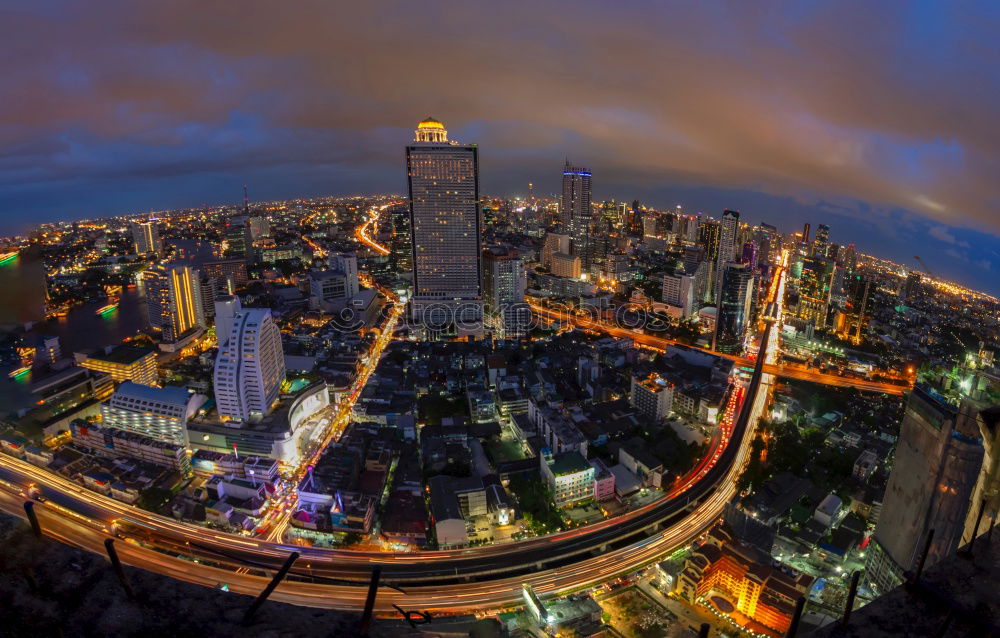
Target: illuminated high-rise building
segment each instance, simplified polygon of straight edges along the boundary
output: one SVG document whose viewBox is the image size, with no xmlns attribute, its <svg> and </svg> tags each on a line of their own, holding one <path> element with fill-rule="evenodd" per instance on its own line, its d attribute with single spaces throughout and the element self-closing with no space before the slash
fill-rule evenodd
<svg viewBox="0 0 1000 638">
<path fill-rule="evenodd" d="M 236 215 L 229 219 L 223 232 L 223 236 L 226 243 L 225 255 L 227 258 L 246 261 L 251 243 L 248 222 L 249 218 L 245 215 Z"/>
<path fill-rule="evenodd" d="M 168 343 L 176 342 L 193 329 L 205 326 L 205 321 L 198 272 L 187 266 L 158 266 L 143 272 L 142 280 L 145 291 L 149 323 L 153 328 L 161 331 L 163 342 Z"/>
<path fill-rule="evenodd" d="M 844 332 L 849 337 L 860 343 L 862 332 L 868 322 L 868 316 L 870 309 L 870 299 L 872 280 L 868 277 L 860 275 L 850 275 L 845 286 L 847 293 L 848 308 L 847 319 Z"/>
<path fill-rule="evenodd" d="M 564 232 L 576 226 L 581 219 L 589 223 L 591 216 L 591 182 L 592 174 L 586 168 L 573 166 L 567 160 L 564 167 L 562 181 L 562 193 L 560 203 L 560 219 L 563 225 Z"/>
<path fill-rule="evenodd" d="M 216 359 L 214 372 L 215 394 L 219 415 L 225 419 L 244 422 L 269 414 L 277 400 L 286 371 L 279 328 L 273 320 L 269 309 L 239 309 L 232 319 L 229 336 L 221 345 Z"/>
<path fill-rule="evenodd" d="M 626 217 L 626 233 L 632 236 L 642 236 L 643 230 L 642 212 L 639 200 L 634 200 L 630 209 Z"/>
<path fill-rule="evenodd" d="M 705 259 L 714 265 L 717 259 L 721 225 L 716 221 L 709 218 L 703 219 L 698 227 L 698 243 L 704 250 L 704 255 Z"/>
<path fill-rule="evenodd" d="M 163 246 L 156 221 L 151 219 L 145 222 L 137 223 L 132 225 L 132 231 L 135 248 L 138 255 L 151 255 L 162 256 L 163 252 Z"/>
<path fill-rule="evenodd" d="M 160 388 L 124 381 L 116 390 L 109 400 L 101 405 L 102 423 L 104 425 L 139 434 L 160 441 L 165 441 L 180 445 L 188 445 L 188 438 L 186 426 L 188 419 L 192 417 L 206 400 L 205 396 L 190 393 L 186 388 L 174 386 Z"/>
<path fill-rule="evenodd" d="M 481 244 L 478 167 L 478 146 L 469 144 L 459 144 L 450 140 L 442 123 L 430 117 L 419 124 L 415 132 L 415 141 L 406 148 L 410 206 L 414 280 L 411 308 L 414 321 L 426 327 L 432 336 L 461 336 L 482 334 Z"/>
<path fill-rule="evenodd" d="M 410 214 L 407 206 L 396 206 L 389 210 L 391 222 L 391 241 L 390 245 L 391 259 L 394 263 L 396 272 L 409 272 L 413 270 L 413 252 L 411 242 Z"/>
<path fill-rule="evenodd" d="M 716 323 L 713 339 L 713 350 L 724 353 L 741 355 L 748 328 L 751 322 L 752 304 L 755 292 L 755 277 L 749 265 L 729 261 L 723 267 L 719 290 Z"/>
<path fill-rule="evenodd" d="M 585 168 L 573 166 L 567 160 L 563 170 L 562 183 L 562 194 L 560 202 L 560 217 L 563 227 L 563 231 L 572 237 L 572 254 L 579 257 L 584 271 L 589 272 L 591 264 L 590 238 L 590 228 L 592 220 L 591 185 L 591 172 Z"/>
<path fill-rule="evenodd" d="M 822 257 L 826 257 L 830 256 L 829 226 L 825 224 L 820 224 L 817 228 L 815 240 L 813 242 L 813 255 Z"/>
<path fill-rule="evenodd" d="M 820 255 L 802 258 L 801 278 L 799 284 L 800 298 L 798 315 L 801 319 L 814 321 L 815 327 L 821 329 L 826 327 L 832 293 L 834 286 L 834 278 L 836 270 L 834 263 L 829 259 Z"/>
<path fill-rule="evenodd" d="M 903 301 L 908 301 L 914 298 L 919 290 L 922 278 L 919 272 L 915 271 L 910 271 L 903 283 L 900 295 Z"/>
<path fill-rule="evenodd" d="M 757 260 L 759 265 L 765 265 L 771 263 L 772 259 L 780 253 L 780 247 L 781 237 L 776 227 L 766 223 L 762 223 L 757 229 L 755 235 L 755 240 L 757 244 L 758 250 Z"/>
<path fill-rule="evenodd" d="M 739 229 L 739 211 L 726 210 L 723 214 L 719 232 L 718 251 L 716 257 L 715 277 L 713 283 L 716 302 L 718 303 L 721 290 L 722 277 L 724 265 L 736 259 L 736 240 Z"/>
<path fill-rule="evenodd" d="M 489 248 L 484 252 L 483 263 L 483 286 L 486 318 L 498 336 L 504 339 L 520 338 L 526 336 L 530 324 L 531 310 L 524 301 L 526 286 L 526 278 L 524 262 L 512 248 Z"/>
<path fill-rule="evenodd" d="M 755 241 L 748 241 L 743 244 L 741 259 L 742 263 L 750 264 L 751 270 L 756 270 L 758 263 L 758 247 Z"/>
</svg>

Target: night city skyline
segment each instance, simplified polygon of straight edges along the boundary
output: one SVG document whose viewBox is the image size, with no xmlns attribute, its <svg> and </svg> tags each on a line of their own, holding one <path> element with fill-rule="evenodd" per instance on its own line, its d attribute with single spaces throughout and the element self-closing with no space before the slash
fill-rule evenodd
<svg viewBox="0 0 1000 638">
<path fill-rule="evenodd" d="M 1 9 L 0 104 L 0 601 L 0 633 L 17 637 L 322 635 L 373 638 L 798 638 L 1000 635 L 1000 422 L 1000 127 L 1000 49 L 995 44 L 1000 8 L 920 2 L 494 3 L 227 3 L 45 0 Z"/>
<path fill-rule="evenodd" d="M 408 131 L 413 107 L 447 121 L 457 139 L 475 139 L 482 148 L 482 188 L 485 195 L 524 196 L 530 181 L 545 195 L 559 191 L 549 167 L 567 157 L 598 172 L 594 196 L 717 214 L 735 207 L 751 220 L 772 222 L 786 232 L 822 216 L 835 228 L 851 229 L 859 249 L 909 263 L 917 252 L 940 274 L 997 295 L 994 272 L 1000 265 L 995 125 L 998 56 L 989 28 L 1000 19 L 994 6 L 965 11 L 954 7 L 892 3 L 836 9 L 824 3 L 783 11 L 776 6 L 735 7 L 707 2 L 691 8 L 581 3 L 568 14 L 553 6 L 469 9 L 463 5 L 339 7 L 320 3 L 283 12 L 279 26 L 252 3 L 236 7 L 198 7 L 199 20 L 180 20 L 185 11 L 129 4 L 98 14 L 71 2 L 47 2 L 5 11 L 4 22 L 12 26 L 0 103 L 4 159 L 0 166 L 0 233 L 24 232 L 31 223 L 238 202 L 240 186 L 248 182 L 254 201 L 402 191 L 406 184 L 393 141 Z M 442 34 L 441 45 L 406 47 L 406 31 L 432 28 Z"/>
</svg>

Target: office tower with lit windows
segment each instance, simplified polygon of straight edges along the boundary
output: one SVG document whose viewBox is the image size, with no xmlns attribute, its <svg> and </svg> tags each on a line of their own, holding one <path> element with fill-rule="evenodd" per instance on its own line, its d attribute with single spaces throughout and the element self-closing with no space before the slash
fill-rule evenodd
<svg viewBox="0 0 1000 638">
<path fill-rule="evenodd" d="M 824 224 L 820 224 L 817 228 L 812 252 L 813 256 L 826 257 L 830 256 L 830 242 L 829 237 L 830 229 L 828 225 Z"/>
<path fill-rule="evenodd" d="M 903 301 L 908 301 L 914 298 L 919 290 L 922 278 L 919 272 L 914 271 L 910 271 L 903 283 L 900 295 Z"/>
<path fill-rule="evenodd" d="M 713 281 L 716 303 L 718 304 L 721 291 L 722 277 L 724 266 L 736 258 L 736 241 L 739 230 L 739 211 L 726 210 L 723 214 L 719 232 L 718 251 L 716 257 L 715 276 Z"/>
<path fill-rule="evenodd" d="M 247 266 L 243 260 L 222 260 L 203 263 L 200 269 L 206 276 L 215 281 L 218 289 L 223 291 L 227 294 L 231 294 L 247 285 L 248 281 Z"/>
<path fill-rule="evenodd" d="M 570 237 L 564 234 L 550 233 L 546 233 L 541 253 L 541 261 L 543 265 L 548 268 L 552 268 L 552 256 L 557 253 L 570 254 Z"/>
<path fill-rule="evenodd" d="M 758 245 L 753 241 L 748 241 L 743 244 L 741 257 L 740 261 L 743 263 L 749 264 L 752 270 L 756 270 L 758 265 Z"/>
<path fill-rule="evenodd" d="M 157 357 L 153 349 L 122 344 L 117 346 L 90 353 L 81 352 L 73 354 L 77 364 L 81 367 L 109 375 L 114 382 L 119 383 L 127 381 L 146 386 L 153 386 L 158 385 Z"/>
<path fill-rule="evenodd" d="M 643 215 L 639 200 L 634 200 L 630 208 L 626 217 L 625 230 L 628 235 L 641 237 L 643 230 Z"/>
<path fill-rule="evenodd" d="M 858 269 L 858 259 L 854 243 L 847 245 L 844 256 L 844 268 L 850 273 L 855 273 Z"/>
<path fill-rule="evenodd" d="M 483 257 L 483 286 L 486 320 L 500 339 L 514 339 L 526 336 L 531 321 L 531 310 L 524 301 L 526 286 L 526 278 L 524 262 L 514 250 L 508 247 L 487 248 Z"/>
<path fill-rule="evenodd" d="M 698 238 L 697 242 L 704 250 L 705 259 L 714 265 L 716 261 L 718 254 L 721 226 L 718 222 L 710 218 L 705 218 L 701 222 L 698 228 Z"/>
<path fill-rule="evenodd" d="M 215 395 L 219 416 L 226 420 L 243 422 L 252 421 L 270 413 L 278 398 L 281 385 L 285 378 L 285 369 L 280 330 L 273 320 L 269 309 L 240 309 L 233 318 L 229 336 L 219 348 L 214 371 Z"/>
<path fill-rule="evenodd" d="M 167 386 L 162 388 L 147 386 L 127 381 L 120 384 L 108 401 L 101 405 L 102 424 L 157 440 L 185 446 L 188 445 L 187 422 L 208 399 L 204 396 L 190 393 L 185 387 Z"/>
<path fill-rule="evenodd" d="M 799 281 L 799 289 L 800 297 L 798 311 L 798 315 L 801 319 L 813 322 L 816 328 L 822 329 L 826 327 L 836 268 L 832 260 L 818 255 L 802 258 L 801 277 Z"/>
<path fill-rule="evenodd" d="M 226 243 L 225 256 L 230 259 L 245 261 L 249 253 L 249 249 L 251 244 L 248 223 L 249 217 L 246 215 L 235 215 L 228 220 L 223 232 L 223 237 Z"/>
<path fill-rule="evenodd" d="M 845 286 L 847 297 L 846 319 L 843 327 L 842 334 L 860 344 L 862 333 L 868 322 L 872 281 L 870 277 L 855 274 L 848 277 Z"/>
<path fill-rule="evenodd" d="M 564 167 L 562 178 L 562 190 L 559 213 L 564 233 L 579 226 L 581 220 L 585 223 L 589 223 L 591 216 L 591 183 L 592 173 L 585 168 L 574 166 L 567 160 Z"/>
<path fill-rule="evenodd" d="M 695 305 L 697 288 L 698 284 L 695 275 L 687 274 L 684 269 L 678 269 L 673 272 L 663 273 L 661 297 L 664 303 L 678 310 L 681 318 L 689 317 L 698 309 Z"/>
<path fill-rule="evenodd" d="M 174 343 L 193 330 L 205 326 L 198 272 L 187 266 L 158 266 L 143 272 L 142 280 L 145 291 L 149 323 L 155 329 L 160 330 L 164 343 Z"/>
<path fill-rule="evenodd" d="M 767 223 L 762 223 L 756 230 L 755 235 L 755 239 L 758 249 L 758 253 L 757 257 L 759 266 L 769 264 L 780 252 L 781 246 L 780 247 L 781 238 L 777 228 Z"/>
<path fill-rule="evenodd" d="M 270 236 L 270 224 L 266 217 L 259 215 L 248 217 L 247 224 L 247 238 L 252 242 L 258 241 Z"/>
<path fill-rule="evenodd" d="M 155 220 L 151 219 L 145 222 L 137 223 L 132 225 L 132 232 L 136 253 L 139 255 L 151 255 L 162 256 L 163 252 L 163 244 L 160 236 L 158 227 Z"/>
<path fill-rule="evenodd" d="M 413 252 L 411 242 L 410 214 L 407 206 L 396 206 L 389 210 L 392 230 L 391 234 L 390 251 L 391 259 L 394 264 L 395 271 L 401 273 L 413 271 Z"/>
<path fill-rule="evenodd" d="M 905 572 L 916 569 L 927 546 L 926 566 L 933 565 L 969 541 L 972 521 L 978 513 L 985 456 L 983 432 L 995 435 L 999 410 L 979 400 L 982 379 L 971 375 L 963 379 L 950 379 L 940 386 L 918 383 L 909 396 L 881 510 L 866 560 L 866 575 L 878 593 L 883 593 L 903 582 Z"/>
<path fill-rule="evenodd" d="M 572 254 L 579 257 L 584 271 L 588 273 L 591 265 L 590 242 L 590 227 L 592 219 L 591 186 L 591 172 L 585 168 L 571 165 L 567 159 L 564 168 L 562 178 L 562 193 L 560 203 L 560 216 L 564 233 L 568 233 L 572 239 Z"/>
<path fill-rule="evenodd" d="M 426 328 L 430 336 L 474 336 L 482 334 L 481 239 L 479 201 L 478 146 L 469 144 L 459 144 L 450 140 L 442 123 L 429 117 L 418 125 L 413 143 L 406 148 L 414 274 L 411 310 L 414 321 Z"/>
<path fill-rule="evenodd" d="M 713 336 L 713 350 L 723 353 L 741 355 L 746 335 L 751 322 L 752 304 L 755 292 L 755 277 L 748 264 L 730 262 L 724 264 L 719 289 L 716 324 Z"/>
</svg>

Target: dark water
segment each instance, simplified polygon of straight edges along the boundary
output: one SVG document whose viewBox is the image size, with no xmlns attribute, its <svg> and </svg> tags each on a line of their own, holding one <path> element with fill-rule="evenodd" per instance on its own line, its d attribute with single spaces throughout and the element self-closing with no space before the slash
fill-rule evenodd
<svg viewBox="0 0 1000 638">
<path fill-rule="evenodd" d="M 44 320 L 45 280 L 41 263 L 29 257 L 20 257 L 14 261 L 0 266 L 0 325 L 9 326 L 35 322 L 34 326 L 25 336 L 30 341 L 37 334 L 58 336 L 64 356 L 70 356 L 74 350 L 97 348 L 118 343 L 125 337 L 132 336 L 147 327 L 145 301 L 136 287 L 123 289 L 118 310 L 106 315 L 97 316 L 94 311 L 103 305 L 104 301 L 85 304 L 73 307 L 66 317 L 49 320 Z"/>
<path fill-rule="evenodd" d="M 147 329 L 145 301 L 137 287 L 126 288 L 122 292 L 118 309 L 106 315 L 96 315 L 95 310 L 107 302 L 89 303 L 73 307 L 67 316 L 46 321 L 44 317 L 45 295 L 45 279 L 42 264 L 30 256 L 22 256 L 11 262 L 0 265 L 0 325 L 9 328 L 35 322 L 31 329 L 23 335 L 26 345 L 32 345 L 37 335 L 58 336 L 63 357 L 72 358 L 74 351 L 99 348 L 119 343 L 122 339 Z M 0 368 L 0 415 L 29 404 L 29 390 L 34 372 L 11 380 L 7 375 L 9 368 Z"/>
<path fill-rule="evenodd" d="M 106 304 L 105 300 L 73 307 L 65 317 L 45 320 L 45 276 L 42 262 L 36 257 L 23 254 L 13 261 L 0 265 L 0 326 L 7 328 L 21 326 L 29 322 L 35 323 L 23 336 L 28 345 L 33 345 L 36 335 L 59 336 L 62 357 L 71 359 L 75 351 L 98 349 L 120 343 L 123 339 L 148 330 L 148 321 L 143 293 L 139 287 L 124 288 L 121 295 L 118 309 L 105 315 L 95 315 L 96 309 Z M 8 378 L 9 367 L 0 369 L 0 416 L 27 404 L 30 397 L 29 389 L 33 373 L 14 379 Z M 218 257 L 211 243 L 190 239 L 177 239 L 170 242 L 175 248 L 171 261 L 195 266 Z"/>
</svg>

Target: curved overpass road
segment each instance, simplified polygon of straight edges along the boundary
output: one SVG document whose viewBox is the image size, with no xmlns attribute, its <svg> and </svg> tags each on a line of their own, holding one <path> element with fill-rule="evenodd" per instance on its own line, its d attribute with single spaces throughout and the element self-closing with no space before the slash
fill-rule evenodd
<svg viewBox="0 0 1000 638">
<path fill-rule="evenodd" d="M 292 547 L 217 532 L 152 514 L 93 493 L 71 482 L 11 457 L 0 455 L 0 508 L 21 516 L 25 490 L 32 482 L 41 486 L 49 500 L 35 505 L 46 533 L 62 542 L 96 553 L 103 553 L 103 542 L 112 532 L 110 521 L 126 517 L 151 531 L 134 535 L 147 542 L 118 543 L 123 560 L 132 565 L 203 585 L 227 584 L 232 590 L 255 595 L 267 583 L 268 576 L 293 548 L 302 554 L 291 575 L 272 595 L 276 599 L 298 604 L 360 610 L 366 591 L 362 584 L 333 584 L 316 579 L 347 578 L 364 582 L 373 564 L 382 564 L 383 581 L 403 586 L 405 593 L 383 588 L 375 609 L 390 614 L 394 603 L 407 610 L 467 612 L 518 605 L 521 583 L 530 583 L 540 595 L 590 587 L 644 566 L 700 535 L 720 517 L 726 504 L 736 496 L 736 480 L 748 461 L 756 424 L 769 399 L 773 376 L 764 371 L 763 359 L 772 358 L 769 324 L 760 340 L 765 357 L 758 361 L 730 440 L 715 464 L 683 494 L 655 502 L 630 514 L 578 530 L 513 544 L 453 551 L 406 554 L 337 551 Z M 184 552 L 186 559 L 163 552 Z M 247 569 L 248 560 L 257 565 Z"/>
</svg>

